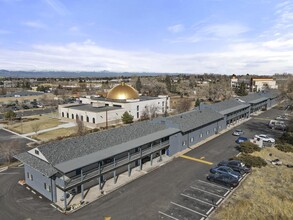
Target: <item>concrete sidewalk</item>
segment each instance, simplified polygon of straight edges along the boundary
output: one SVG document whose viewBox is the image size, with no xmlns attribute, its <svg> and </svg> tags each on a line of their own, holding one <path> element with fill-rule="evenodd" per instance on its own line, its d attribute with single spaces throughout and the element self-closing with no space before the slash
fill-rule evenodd
<svg viewBox="0 0 293 220">
<path fill-rule="evenodd" d="M 37 132 L 38 133 L 34 132 L 24 134 L 22 135 L 26 137 L 28 136 L 32 136 L 38 134 L 45 133 L 50 131 L 55 130 L 62 128 L 68 128 L 76 126 L 76 124 L 72 122 L 67 123 L 63 124 L 62 124 L 55 127 L 42 130 L 41 130 Z"/>
</svg>

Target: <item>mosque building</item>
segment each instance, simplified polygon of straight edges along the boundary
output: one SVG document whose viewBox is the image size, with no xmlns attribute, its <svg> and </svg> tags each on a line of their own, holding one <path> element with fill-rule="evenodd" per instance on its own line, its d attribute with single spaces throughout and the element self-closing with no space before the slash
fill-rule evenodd
<svg viewBox="0 0 293 220">
<path fill-rule="evenodd" d="M 106 97 L 92 96 L 81 97 L 79 103 L 72 103 L 59 106 L 59 115 L 63 120 L 72 121 L 80 120 L 84 122 L 85 126 L 93 128 L 98 127 L 105 127 L 116 124 L 121 123 L 121 118 L 124 113 L 127 112 L 132 115 L 134 121 L 147 118 L 152 118 L 158 115 L 162 115 L 170 111 L 170 98 L 164 94 L 157 97 L 144 96 L 140 96 L 138 92 L 133 87 L 122 82 L 121 84 L 111 89 L 108 93 Z"/>
</svg>

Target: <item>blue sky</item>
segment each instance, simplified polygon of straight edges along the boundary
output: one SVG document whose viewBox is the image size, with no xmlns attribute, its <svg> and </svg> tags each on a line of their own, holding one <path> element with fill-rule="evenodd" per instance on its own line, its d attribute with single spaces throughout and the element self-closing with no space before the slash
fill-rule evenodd
<svg viewBox="0 0 293 220">
<path fill-rule="evenodd" d="M 122 0 L 0 0 L 0 69 L 21 70 L 52 70 L 99 71 L 103 70 L 116 71 L 145 72 L 171 72 L 200 73 L 209 72 L 225 74 L 268 74 L 288 72 L 293 72 L 293 0 Z"/>
</svg>

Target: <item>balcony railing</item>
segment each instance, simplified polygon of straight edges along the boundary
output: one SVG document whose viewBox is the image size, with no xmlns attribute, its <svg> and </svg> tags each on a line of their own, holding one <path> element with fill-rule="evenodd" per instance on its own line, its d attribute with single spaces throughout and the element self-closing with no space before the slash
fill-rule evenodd
<svg viewBox="0 0 293 220">
<path fill-rule="evenodd" d="M 98 165 L 96 168 L 83 172 L 82 177 L 81 175 L 77 176 L 75 176 L 65 181 L 65 188 L 69 190 L 70 189 L 82 183 L 82 182 L 86 182 L 91 180 L 104 174 L 114 170 L 118 168 L 129 164 L 137 160 L 149 155 L 166 147 L 169 145 L 169 141 L 164 141 L 159 144 L 143 149 L 140 153 L 140 151 L 130 155 L 130 159 L 128 156 L 121 158 L 118 160 L 113 161 L 112 163 L 103 165 L 99 169 Z M 60 185 L 57 185 L 64 190 L 64 186 Z"/>
</svg>

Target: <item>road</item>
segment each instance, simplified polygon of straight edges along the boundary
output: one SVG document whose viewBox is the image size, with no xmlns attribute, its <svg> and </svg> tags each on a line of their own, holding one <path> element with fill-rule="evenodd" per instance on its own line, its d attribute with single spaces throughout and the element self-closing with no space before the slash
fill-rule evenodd
<svg viewBox="0 0 293 220">
<path fill-rule="evenodd" d="M 20 174 L 0 174 L 0 185 L 6 184 L 4 188 L 0 189 L 0 204 L 1 219 L 24 219 L 28 218 L 33 219 L 47 219 L 103 219 L 104 216 L 110 216 L 114 219 L 159 219 L 159 211 L 166 212 L 170 207 L 170 201 L 180 201 L 180 194 L 189 187 L 196 181 L 205 180 L 211 166 L 183 158 L 176 158 L 171 162 L 124 186 L 112 193 L 68 216 L 62 214 L 49 206 L 49 202 L 44 199 L 39 198 L 24 187 L 17 184 L 16 181 L 21 178 L 23 174 L 19 171 Z M 232 131 L 229 131 L 193 150 L 189 151 L 186 155 L 197 158 L 203 158 L 207 161 L 213 162 L 215 165 L 222 160 L 235 156 L 238 152 L 235 148 L 235 141 L 237 137 L 231 135 Z M 256 117 L 237 127 L 243 129 L 247 137 L 253 137 L 254 134 L 265 133 L 277 136 L 281 135 L 280 131 L 270 130 L 267 126 L 268 120 L 282 113 L 278 110 L 272 109 Z M 5 172 L 12 172 L 11 169 Z"/>
</svg>

